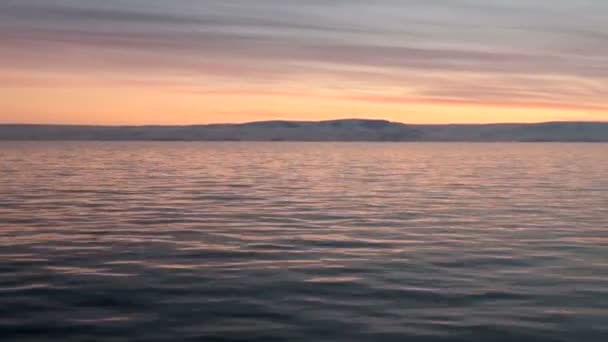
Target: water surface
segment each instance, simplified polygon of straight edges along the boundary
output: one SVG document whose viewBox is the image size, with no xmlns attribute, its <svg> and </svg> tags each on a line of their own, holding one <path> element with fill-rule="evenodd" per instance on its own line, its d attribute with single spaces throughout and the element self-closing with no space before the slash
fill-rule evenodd
<svg viewBox="0 0 608 342">
<path fill-rule="evenodd" d="M 230 143 L 4 142 L 0 144 L 0 336 L 2 341 L 520 341 L 608 341 L 608 144 Z"/>
</svg>

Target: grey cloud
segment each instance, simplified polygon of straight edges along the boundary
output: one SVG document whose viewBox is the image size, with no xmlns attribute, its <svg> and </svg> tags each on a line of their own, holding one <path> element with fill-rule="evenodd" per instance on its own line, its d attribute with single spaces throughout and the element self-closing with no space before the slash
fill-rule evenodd
<svg viewBox="0 0 608 342">
<path fill-rule="evenodd" d="M 601 18 L 608 16 L 608 3 L 601 0 L 573 2 L 562 0 L 552 2 L 459 0 L 409 1 L 316 0 L 312 1 L 178 0 L 169 2 L 157 0 L 91 1 L 61 0 L 6 0 L 0 4 L 0 39 L 6 51 L 0 58 L 3 65 L 18 68 L 86 69 L 93 67 L 111 72 L 136 73 L 157 73 L 159 78 L 169 78 L 178 73 L 217 77 L 238 78 L 241 82 L 255 84 L 272 78 L 281 79 L 297 74 L 323 74 L 354 83 L 365 73 L 375 87 L 406 85 L 417 86 L 420 96 L 469 100 L 539 100 L 558 103 L 583 98 L 598 104 L 606 94 L 585 87 L 590 82 L 608 88 L 608 55 L 607 47 L 608 25 Z M 427 72 L 435 74 L 442 73 L 464 78 L 449 85 L 429 77 L 424 87 L 420 86 L 418 74 Z M 573 85 L 558 85 L 539 91 L 534 81 L 549 78 L 571 79 Z M 485 75 L 497 80 L 491 85 L 466 83 L 466 74 Z M 503 81 L 514 75 L 527 76 L 527 82 Z"/>
<path fill-rule="evenodd" d="M 214 59 L 225 63 L 230 61 L 257 60 L 259 69 L 266 69 L 271 74 L 275 65 L 264 64 L 263 61 L 282 62 L 345 64 L 353 66 L 455 72 L 520 73 L 528 74 L 551 73 L 582 77 L 608 77 L 608 71 L 600 61 L 596 61 L 580 59 L 586 63 L 576 64 L 578 58 L 556 55 L 543 55 L 531 53 L 418 47 L 412 46 L 393 46 L 362 44 L 352 41 L 337 42 L 329 40 L 309 39 L 302 39 L 295 42 L 288 36 L 269 36 L 222 32 L 160 32 L 154 35 L 143 32 L 133 32 L 118 35 L 112 32 L 89 30 L 25 30 L 4 35 L 5 41 L 14 44 L 22 43 L 24 52 L 29 44 L 39 44 L 33 49 L 51 49 L 58 46 L 79 46 L 99 54 L 99 58 L 107 60 L 108 55 L 116 54 L 124 56 L 132 56 L 136 64 L 154 67 L 154 57 L 163 56 L 170 60 L 174 60 L 177 66 L 187 60 L 193 58 L 200 60 Z M 38 52 L 28 50 L 24 53 L 40 56 Z M 68 54 L 69 49 L 61 49 L 62 53 Z"/>
</svg>

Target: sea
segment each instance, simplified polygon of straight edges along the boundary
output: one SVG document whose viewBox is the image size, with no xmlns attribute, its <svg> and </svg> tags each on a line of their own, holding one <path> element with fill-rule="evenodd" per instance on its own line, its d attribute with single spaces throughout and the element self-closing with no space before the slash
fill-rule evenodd
<svg viewBox="0 0 608 342">
<path fill-rule="evenodd" d="M 244 142 L 0 142 L 0 341 L 355 341 L 431 341 L 608 342 L 608 144 L 540 143 L 344 143 Z"/>
</svg>

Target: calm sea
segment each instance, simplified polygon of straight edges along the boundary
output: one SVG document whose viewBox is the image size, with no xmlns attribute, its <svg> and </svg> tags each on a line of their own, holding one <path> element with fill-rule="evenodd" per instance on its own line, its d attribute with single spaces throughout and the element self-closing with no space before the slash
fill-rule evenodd
<svg viewBox="0 0 608 342">
<path fill-rule="evenodd" d="M 530 341 L 608 341 L 608 144 L 276 143 L 192 143 L 0 142 L 0 341 Z"/>
</svg>

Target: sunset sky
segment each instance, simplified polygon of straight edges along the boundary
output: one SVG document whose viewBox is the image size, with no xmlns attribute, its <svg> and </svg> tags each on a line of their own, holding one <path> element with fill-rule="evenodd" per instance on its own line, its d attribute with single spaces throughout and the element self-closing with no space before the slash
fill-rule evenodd
<svg viewBox="0 0 608 342">
<path fill-rule="evenodd" d="M 186 124 L 253 121 L 277 119 L 314 120 L 351 117 L 384 119 L 411 123 L 530 122 L 560 120 L 608 120 L 608 0 L 597 0 L 251 0 L 1 0 L 0 5 L 0 123 L 135 124 Z"/>
</svg>

